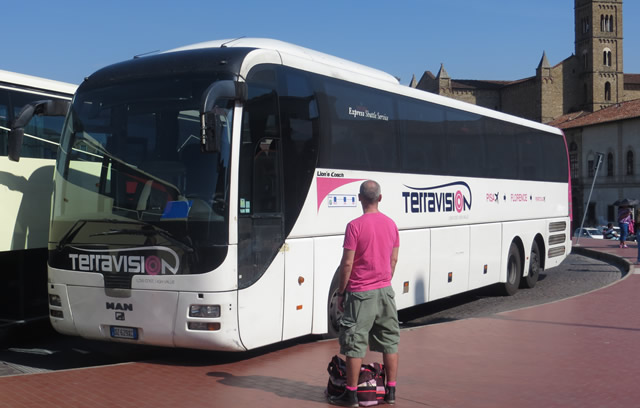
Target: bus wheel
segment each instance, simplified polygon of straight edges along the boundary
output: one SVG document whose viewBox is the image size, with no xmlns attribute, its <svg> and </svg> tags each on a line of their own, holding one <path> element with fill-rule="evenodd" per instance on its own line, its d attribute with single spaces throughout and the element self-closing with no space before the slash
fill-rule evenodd
<svg viewBox="0 0 640 408">
<path fill-rule="evenodd" d="M 540 251 L 537 243 L 534 240 L 531 250 L 530 259 L 530 263 L 528 275 L 521 281 L 521 286 L 525 288 L 534 288 L 539 278 L 539 275 L 542 270 L 541 261 Z"/>
<path fill-rule="evenodd" d="M 338 275 L 336 275 L 332 283 L 331 288 L 329 292 L 328 303 L 328 329 L 327 334 L 322 337 L 327 338 L 334 338 L 338 337 L 339 331 L 339 323 L 343 313 L 338 309 L 338 283 L 339 285 Z"/>
<path fill-rule="evenodd" d="M 511 296 L 515 294 L 518 290 L 521 278 L 521 263 L 522 265 L 520 254 L 517 246 L 513 242 L 510 247 L 508 255 L 507 268 L 507 280 L 504 284 L 503 289 L 503 294 L 507 296 Z"/>
</svg>

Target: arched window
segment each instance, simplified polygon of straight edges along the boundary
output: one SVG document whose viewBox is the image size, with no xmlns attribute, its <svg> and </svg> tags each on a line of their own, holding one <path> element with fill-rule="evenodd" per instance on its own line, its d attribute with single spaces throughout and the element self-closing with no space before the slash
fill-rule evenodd
<svg viewBox="0 0 640 408">
<path fill-rule="evenodd" d="M 626 173 L 628 175 L 633 175 L 634 173 L 634 157 L 633 153 L 630 149 L 627 153 Z"/>
<path fill-rule="evenodd" d="M 612 32 L 614 31 L 614 24 L 613 15 L 610 15 L 609 18 L 609 31 Z"/>
<path fill-rule="evenodd" d="M 611 101 L 611 86 L 610 82 L 606 82 L 605 85 L 604 91 L 605 95 L 605 97 L 604 97 L 606 101 Z"/>
<path fill-rule="evenodd" d="M 615 174 L 613 174 L 614 168 L 613 155 L 612 153 L 608 153 L 607 158 L 607 176 L 611 177 Z"/>
<path fill-rule="evenodd" d="M 601 15 L 601 31 L 604 32 L 606 31 L 605 23 L 605 19 L 604 15 Z"/>
<path fill-rule="evenodd" d="M 605 48 L 603 51 L 603 65 L 607 66 L 611 66 L 612 64 L 611 60 L 612 54 L 610 49 L 609 48 Z"/>
</svg>

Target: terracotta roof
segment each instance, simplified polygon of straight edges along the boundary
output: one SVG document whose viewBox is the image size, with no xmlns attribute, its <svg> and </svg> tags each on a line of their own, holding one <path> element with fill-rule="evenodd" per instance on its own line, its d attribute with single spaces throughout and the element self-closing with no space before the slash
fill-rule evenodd
<svg viewBox="0 0 640 408">
<path fill-rule="evenodd" d="M 640 74 L 624 74 L 624 83 L 627 84 L 636 84 L 640 85 Z"/>
<path fill-rule="evenodd" d="M 472 80 L 452 79 L 452 88 L 459 89 L 483 89 L 494 90 L 499 89 L 503 87 L 512 83 L 512 81 L 476 80 Z"/>
<path fill-rule="evenodd" d="M 564 115 L 547 124 L 563 129 L 568 129 L 587 126 L 640 117 L 640 99 L 620 103 L 592 113 L 581 111 Z"/>
</svg>

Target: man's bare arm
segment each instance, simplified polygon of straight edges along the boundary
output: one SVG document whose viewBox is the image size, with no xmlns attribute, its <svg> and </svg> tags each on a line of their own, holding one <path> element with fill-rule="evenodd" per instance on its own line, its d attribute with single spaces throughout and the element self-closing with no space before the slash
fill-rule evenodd
<svg viewBox="0 0 640 408">
<path fill-rule="evenodd" d="M 342 258 L 340 266 L 340 278 L 339 285 L 338 289 L 339 293 L 344 293 L 348 284 L 349 279 L 351 274 L 355 253 L 355 251 L 353 250 L 344 249 Z"/>
<path fill-rule="evenodd" d="M 395 268 L 398 260 L 399 247 L 394 247 L 396 248 L 393 248 L 391 256 L 391 277 L 393 277 L 395 272 Z"/>
</svg>

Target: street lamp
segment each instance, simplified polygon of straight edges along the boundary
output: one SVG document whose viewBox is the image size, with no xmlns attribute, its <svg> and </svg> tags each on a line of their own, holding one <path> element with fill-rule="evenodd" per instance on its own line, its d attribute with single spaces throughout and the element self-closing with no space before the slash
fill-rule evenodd
<svg viewBox="0 0 640 408">
<path fill-rule="evenodd" d="M 596 162 L 594 175 L 590 191 L 588 199 L 586 203 L 584 213 L 575 246 L 579 246 L 579 242 L 582 232 L 588 209 L 588 205 L 590 201 L 595 183 L 599 169 L 602 163 L 604 157 L 604 153 L 597 153 L 597 162 Z"/>
</svg>

